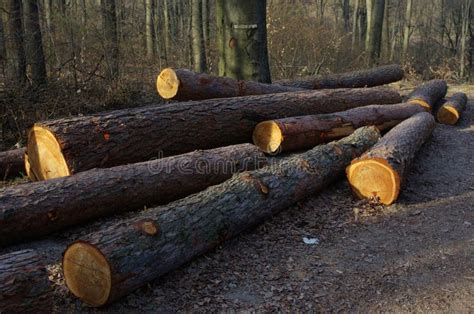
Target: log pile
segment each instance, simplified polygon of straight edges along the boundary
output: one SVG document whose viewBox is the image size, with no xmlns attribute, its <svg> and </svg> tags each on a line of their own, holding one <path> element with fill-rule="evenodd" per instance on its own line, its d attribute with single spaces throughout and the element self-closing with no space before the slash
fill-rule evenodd
<svg viewBox="0 0 474 314">
<path fill-rule="evenodd" d="M 184 70 L 164 69 L 157 79 L 157 89 L 164 98 L 190 101 L 122 110 L 87 116 L 38 122 L 29 130 L 26 150 L 0 154 L 0 168 L 9 163 L 8 173 L 18 165 L 33 182 L 0 189 L 0 247 L 36 238 L 101 217 L 115 216 L 102 220 L 94 232 L 71 243 L 64 251 L 62 265 L 66 284 L 73 294 L 93 307 L 108 304 L 169 271 L 214 248 L 219 244 L 322 189 L 345 175 L 357 197 L 373 199 L 383 204 L 392 204 L 400 195 L 404 181 L 417 152 L 430 136 L 436 124 L 431 112 L 446 94 L 447 84 L 440 80 L 429 81 L 416 89 L 403 102 L 397 91 L 386 87 L 373 87 L 401 79 L 404 73 L 399 66 L 386 66 L 370 70 L 268 84 L 238 81 Z M 39 256 L 33 251 L 21 251 L 0 257 L 0 312 L 12 309 L 45 311 L 50 305 L 48 276 Z M 457 122 L 466 106 L 466 95 L 456 94 L 446 100 L 436 114 L 439 123 L 453 124 Z M 274 154 L 283 151 L 301 151 L 288 157 L 267 158 L 263 153 Z M 35 289 L 29 289 L 25 282 L 33 283 Z M 381 139 L 380 132 L 387 132 Z M 8 155 L 14 159 L 1 158 Z"/>
<path fill-rule="evenodd" d="M 4 179 L 19 176 L 23 173 L 25 173 L 24 163 L 23 159 L 26 151 L 25 148 L 21 148 L 2 152 L 0 152 L 0 179 Z"/>
</svg>

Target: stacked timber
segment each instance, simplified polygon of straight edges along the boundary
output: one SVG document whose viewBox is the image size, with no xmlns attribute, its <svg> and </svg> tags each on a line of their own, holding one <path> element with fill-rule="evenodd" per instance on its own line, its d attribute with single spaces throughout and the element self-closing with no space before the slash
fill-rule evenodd
<svg viewBox="0 0 474 314">
<path fill-rule="evenodd" d="M 445 101 L 439 109 L 437 113 L 437 119 L 439 123 L 451 125 L 455 125 L 459 120 L 462 114 L 466 107 L 467 102 L 467 98 L 466 94 L 462 93 L 454 93 L 450 98 Z"/>
<path fill-rule="evenodd" d="M 416 88 L 413 92 L 408 95 L 407 103 L 417 104 L 425 108 L 425 111 L 432 112 L 434 106 L 441 100 L 445 97 L 448 88 L 446 82 L 443 80 L 432 80 L 427 82 Z"/>
<path fill-rule="evenodd" d="M 202 73 L 198 73 L 184 69 L 174 69 L 168 68 L 163 70 L 158 76 L 156 81 L 156 85 L 159 95 L 165 99 L 184 100 L 201 100 L 206 99 L 268 94 L 297 91 L 308 89 L 360 88 L 378 86 L 401 80 L 405 74 L 399 65 L 389 65 L 362 71 L 343 73 L 333 75 L 319 76 L 315 76 L 296 81 L 280 81 L 275 84 L 268 84 L 250 81 L 237 80 L 226 77 L 220 77 Z"/>
<path fill-rule="evenodd" d="M 22 171 L 24 173 L 25 171 L 23 158 L 26 151 L 25 148 L 21 148 L 2 152 L 0 152 L 0 179 L 4 179 L 13 177 L 21 175 Z"/>
<path fill-rule="evenodd" d="M 110 215 L 129 210 L 134 210 L 170 202 L 203 190 L 209 186 L 221 183 L 230 178 L 233 173 L 260 168 L 266 164 L 266 159 L 256 146 L 249 144 L 242 144 L 205 151 L 198 151 L 182 155 L 105 169 L 95 169 L 72 176 L 45 181 L 12 186 L 0 191 L 0 245 L 6 245 L 44 235 L 91 219 Z"/>
<path fill-rule="evenodd" d="M 101 306 L 129 293 L 157 277 L 216 247 L 223 241 L 238 234 L 302 199 L 319 191 L 339 177 L 354 156 L 360 155 L 378 141 L 380 132 L 374 127 L 365 127 L 355 131 L 352 135 L 336 142 L 319 146 L 307 152 L 284 159 L 274 165 L 257 170 L 234 175 L 230 180 L 199 193 L 161 207 L 153 208 L 138 214 L 134 217 L 114 224 L 104 225 L 97 231 L 69 246 L 63 256 L 63 269 L 66 283 L 73 294 L 92 306 Z"/>
<path fill-rule="evenodd" d="M 343 73 L 331 74 L 323 76 L 311 76 L 295 80 L 282 80 L 275 82 L 277 84 L 292 87 L 310 89 L 320 89 L 343 88 L 355 88 L 379 86 L 401 80 L 404 76 L 404 72 L 400 65 L 393 64 L 365 70 Z"/>
<path fill-rule="evenodd" d="M 349 110 L 332 114 L 300 116 L 267 121 L 259 123 L 254 130 L 253 137 L 254 144 L 260 148 L 264 152 L 273 154 L 285 151 L 294 151 L 312 148 L 317 145 L 341 138 L 350 134 L 360 127 L 370 125 L 374 125 L 381 131 L 386 131 L 399 123 L 417 113 L 424 111 L 423 107 L 405 103 L 392 105 L 373 105 Z"/>
<path fill-rule="evenodd" d="M 414 158 L 416 153 L 422 145 L 431 135 L 436 124 L 432 115 L 427 112 L 419 113 L 399 124 L 390 131 L 371 149 L 360 157 L 352 161 L 350 166 L 347 169 L 347 177 L 352 188 L 356 195 L 362 198 L 374 198 L 382 204 L 392 204 L 398 197 L 400 190 L 409 168 Z"/>
<path fill-rule="evenodd" d="M 52 313 L 52 292 L 45 263 L 39 254 L 33 250 L 23 250 L 6 254 L 0 256 L 0 313 Z"/>
<path fill-rule="evenodd" d="M 293 116 L 330 113 L 373 104 L 393 104 L 401 101 L 400 95 L 392 89 L 380 87 L 366 89 L 343 89 L 295 92 L 199 101 L 114 111 L 95 115 L 48 121 L 35 124 L 29 131 L 27 150 L 31 171 L 38 180 L 42 180 L 66 176 L 94 168 L 103 168 L 144 161 L 157 156 L 169 156 L 184 153 L 198 149 L 207 149 L 242 143 L 251 142 L 253 129 L 258 123 L 266 120 Z"/>
</svg>

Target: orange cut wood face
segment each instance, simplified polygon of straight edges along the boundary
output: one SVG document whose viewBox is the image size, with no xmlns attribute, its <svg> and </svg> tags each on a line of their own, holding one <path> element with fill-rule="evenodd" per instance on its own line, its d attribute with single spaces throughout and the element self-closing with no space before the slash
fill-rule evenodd
<svg viewBox="0 0 474 314">
<path fill-rule="evenodd" d="M 256 146 L 260 148 L 263 152 L 268 153 L 274 153 L 278 151 L 283 140 L 282 132 L 279 126 L 276 122 L 272 121 L 265 121 L 258 124 L 255 128 L 253 135 L 253 141 Z"/>
<path fill-rule="evenodd" d="M 430 104 L 423 100 L 421 99 L 416 98 L 412 99 L 409 99 L 408 103 L 412 104 L 416 104 L 422 106 L 426 111 L 431 112 L 432 108 Z"/>
<path fill-rule="evenodd" d="M 354 160 L 351 165 L 346 168 L 347 176 L 352 189 L 360 198 L 376 198 L 383 204 L 390 205 L 398 198 L 400 187 L 400 179 L 399 175 L 389 164 L 386 160 L 379 158 L 366 158 L 368 159 Z"/>
<path fill-rule="evenodd" d="M 111 286 L 111 272 L 109 264 L 107 260 L 104 256 L 98 249 L 91 245 L 83 242 L 76 242 L 67 248 L 64 254 L 63 261 L 63 271 L 66 284 L 69 289 L 74 295 L 88 304 L 94 306 L 100 306 L 105 304 L 110 296 Z"/>
<path fill-rule="evenodd" d="M 441 123 L 451 125 L 455 125 L 458 121 L 460 117 L 460 115 L 458 111 L 453 106 L 446 104 L 440 108 L 437 114 L 437 120 Z"/>
<path fill-rule="evenodd" d="M 159 94 L 162 98 L 167 99 L 171 99 L 177 95 L 180 85 L 180 81 L 175 71 L 171 68 L 165 68 L 158 76 L 156 82 L 156 87 Z"/>
<path fill-rule="evenodd" d="M 72 175 L 71 174 L 69 168 L 64 157 L 59 143 L 53 133 L 47 129 L 38 125 L 34 125 L 29 131 L 28 136 L 27 152 L 28 156 L 29 172 L 34 174 L 34 178 L 38 180 L 44 180 Z"/>
</svg>

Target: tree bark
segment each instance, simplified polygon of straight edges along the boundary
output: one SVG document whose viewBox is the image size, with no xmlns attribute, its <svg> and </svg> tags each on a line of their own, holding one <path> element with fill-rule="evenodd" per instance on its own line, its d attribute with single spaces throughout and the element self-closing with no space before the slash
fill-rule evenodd
<svg viewBox="0 0 474 314">
<path fill-rule="evenodd" d="M 387 84 L 400 80 L 404 77 L 404 72 L 400 65 L 393 64 L 395 65 L 382 66 L 366 70 L 320 76 L 314 76 L 296 80 L 283 80 L 275 82 L 277 84 L 299 88 L 312 89 L 343 88 L 348 88 L 369 87 Z"/>
<path fill-rule="evenodd" d="M 383 21 L 385 4 L 385 0 L 373 0 L 370 23 L 371 23 L 368 29 L 368 44 L 367 49 L 369 60 L 369 64 L 376 64 L 380 57 L 382 37 Z"/>
<path fill-rule="evenodd" d="M 390 131 L 371 149 L 361 157 L 352 161 L 351 165 L 347 169 L 347 175 L 350 185 L 359 198 L 371 198 L 387 205 L 392 204 L 398 197 L 401 185 L 413 160 L 416 153 L 422 145 L 431 135 L 436 124 L 432 115 L 426 112 L 422 112 L 415 115 L 399 124 Z"/>
<path fill-rule="evenodd" d="M 47 82 L 47 78 L 43 48 L 41 30 L 39 20 L 38 5 L 37 0 L 23 0 L 24 8 L 25 25 L 27 60 L 31 67 L 32 81 L 34 85 L 41 85 Z"/>
<path fill-rule="evenodd" d="M 53 305 L 52 298 L 52 292 L 45 263 L 39 255 L 33 250 L 23 250 L 6 254 L 0 256 L 0 308 L 3 313 L 51 313 Z"/>
<path fill-rule="evenodd" d="M 412 6 L 412 0 L 407 0 L 407 3 L 405 15 L 405 22 L 403 38 L 403 45 L 402 49 L 403 59 L 407 59 L 409 45 L 409 41 L 411 34 L 411 26 Z"/>
<path fill-rule="evenodd" d="M 12 38 L 12 42 L 11 47 L 12 52 L 13 66 L 14 80 L 17 84 L 22 85 L 26 82 L 26 58 L 24 46 L 23 41 L 23 22 L 21 6 L 21 1 L 15 0 L 9 0 L 9 33 Z"/>
<path fill-rule="evenodd" d="M 181 155 L 134 164 L 120 166 L 107 169 L 95 169 L 70 176 L 44 182 L 36 182 L 8 187 L 0 192 L 1 201 L 0 210 L 0 245 L 7 245 L 49 234 L 55 231 L 96 218 L 116 214 L 122 211 L 135 210 L 156 205 L 165 204 L 203 190 L 209 186 L 221 183 L 230 178 L 235 173 L 259 168 L 266 165 L 266 157 L 252 144 L 242 144 L 203 151 L 197 151 Z"/>
<path fill-rule="evenodd" d="M 335 112 L 372 104 L 397 103 L 402 100 L 397 92 L 388 88 L 308 91 L 230 98 L 154 106 L 121 110 L 89 116 L 49 121 L 35 124 L 29 132 L 27 149 L 31 168 L 40 180 L 64 176 L 94 168 L 109 167 L 147 160 L 160 154 L 164 156 L 174 155 L 198 149 L 206 149 L 247 142 L 251 142 L 253 129 L 258 123 L 266 120 L 292 116 Z"/>
<path fill-rule="evenodd" d="M 463 0 L 462 5 L 462 9 L 461 14 L 462 18 L 461 25 L 461 35 L 460 42 L 461 40 L 460 55 L 460 75 L 462 79 L 464 79 L 469 76 L 470 72 L 470 65 L 466 62 L 468 58 L 468 53 L 470 42 L 469 26 L 471 22 L 471 12 L 472 0 Z"/>
<path fill-rule="evenodd" d="M 436 103 L 442 99 L 446 95 L 448 87 L 444 80 L 431 80 L 418 87 L 412 92 L 408 96 L 407 103 L 417 104 L 423 106 L 427 111 L 431 112 Z"/>
<path fill-rule="evenodd" d="M 153 58 L 154 54 L 153 28 L 153 0 L 145 0 L 145 32 L 146 52 L 147 58 L 151 60 Z"/>
<path fill-rule="evenodd" d="M 202 73 L 198 73 L 184 69 L 176 69 L 166 68 L 158 75 L 156 84 L 158 93 L 165 99 L 184 100 L 202 100 L 207 99 L 269 94 L 296 91 L 302 91 L 306 89 L 279 85 L 277 84 L 268 84 L 251 81 L 236 80 L 228 77 L 220 77 Z"/>
<path fill-rule="evenodd" d="M 103 23 L 105 47 L 105 54 L 106 62 L 108 66 L 107 77 L 111 80 L 116 79 L 119 74 L 119 51 L 118 38 L 117 27 L 116 4 L 116 0 L 102 0 L 101 2 Z"/>
<path fill-rule="evenodd" d="M 21 148 L 2 152 L 0 152 L 0 179 L 4 179 L 17 176 L 22 172 L 26 172 L 25 171 L 23 158 L 26 151 L 25 148 Z"/>
<path fill-rule="evenodd" d="M 352 43 L 351 41 L 352 47 L 351 45 L 353 51 L 356 47 L 356 44 L 360 30 L 358 29 L 359 23 L 359 4 L 360 0 L 353 0 L 355 1 L 354 6 L 353 16 L 352 33 Z"/>
<path fill-rule="evenodd" d="M 217 0 L 216 5 L 217 29 L 219 56 L 220 63 L 219 72 L 219 76 L 226 76 L 240 80 L 249 80 L 267 83 L 271 83 L 271 78 L 268 57 L 267 42 L 266 19 L 266 0 Z"/>
<path fill-rule="evenodd" d="M 272 166 L 236 175 L 226 182 L 179 201 L 143 212 L 130 219 L 107 225 L 67 248 L 63 258 L 63 267 L 66 283 L 71 292 L 90 305 L 99 306 L 109 303 L 127 294 L 152 280 L 214 248 L 222 242 L 259 223 L 300 200 L 319 191 L 339 178 L 352 158 L 359 155 L 379 140 L 379 133 L 375 128 L 369 127 L 358 130 L 349 137 L 331 144 L 319 146 L 310 151 L 287 158 Z"/>
<path fill-rule="evenodd" d="M 445 124 L 451 125 L 455 125 L 457 123 L 466 107 L 467 102 L 467 98 L 466 94 L 462 93 L 456 93 L 446 101 L 437 112 L 437 118 L 438 122 Z"/>
<path fill-rule="evenodd" d="M 192 22 L 191 35 L 192 47 L 193 65 L 194 71 L 202 73 L 207 71 L 206 60 L 205 42 L 203 25 L 202 14 L 202 6 L 203 8 L 202 0 L 191 0 L 192 9 L 191 18 Z"/>
<path fill-rule="evenodd" d="M 423 107 L 405 103 L 401 104 L 389 105 L 375 105 L 351 109 L 347 111 L 323 115 L 312 115 L 286 118 L 282 119 L 261 122 L 256 127 L 253 134 L 253 140 L 256 146 L 265 152 L 274 154 L 286 151 L 294 151 L 308 149 L 320 144 L 329 142 L 350 135 L 358 128 L 369 125 L 374 125 L 381 131 L 386 131 L 404 120 L 420 112 L 425 111 Z"/>
</svg>

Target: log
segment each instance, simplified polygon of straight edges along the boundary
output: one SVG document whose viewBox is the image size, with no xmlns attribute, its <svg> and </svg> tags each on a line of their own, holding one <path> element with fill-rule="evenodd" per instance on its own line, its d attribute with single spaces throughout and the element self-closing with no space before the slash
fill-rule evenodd
<svg viewBox="0 0 474 314">
<path fill-rule="evenodd" d="M 391 105 L 374 105 L 352 109 L 342 112 L 332 114 L 300 116 L 261 122 L 256 127 L 253 134 L 253 143 L 266 153 L 276 154 L 285 151 L 294 151 L 308 149 L 320 144 L 344 137 L 350 134 L 360 127 L 370 125 L 374 125 L 381 131 L 385 131 L 417 113 L 424 111 L 423 107 L 405 103 Z"/>
<path fill-rule="evenodd" d="M 9 178 L 17 176 L 20 176 L 22 172 L 25 172 L 23 157 L 25 153 L 26 149 L 24 148 L 20 148 L 18 149 L 10 150 L 8 151 L 0 152 L 0 178 L 3 179 Z"/>
<path fill-rule="evenodd" d="M 270 94 L 305 90 L 304 89 L 274 84 L 268 84 L 250 81 L 237 80 L 232 78 L 215 76 L 203 73 L 198 73 L 185 69 L 179 69 L 165 68 L 158 76 L 156 82 L 157 91 L 160 96 L 165 99 L 171 99 L 183 101 L 186 100 L 200 100 L 216 98 L 236 97 L 240 96 Z"/>
<path fill-rule="evenodd" d="M 399 124 L 390 131 L 371 149 L 359 158 L 352 161 L 346 172 L 350 184 L 357 197 L 375 199 L 383 204 L 390 205 L 397 199 L 400 192 L 400 189 L 410 165 L 413 160 L 416 153 L 422 145 L 430 136 L 436 124 L 432 115 L 426 112 L 422 112 L 415 115 Z"/>
<path fill-rule="evenodd" d="M 439 109 L 437 113 L 437 119 L 439 123 L 451 125 L 455 125 L 458 121 L 461 116 L 462 112 L 465 110 L 468 99 L 466 94 L 460 92 L 454 94 L 448 99 L 444 103 Z"/>
<path fill-rule="evenodd" d="M 198 149 L 207 149 L 241 143 L 252 142 L 252 131 L 258 123 L 266 120 L 294 116 L 335 112 L 372 104 L 396 103 L 401 101 L 399 94 L 392 89 L 379 87 L 368 89 L 353 89 L 295 92 L 198 101 L 130 109 L 68 119 L 54 120 L 35 124 L 29 131 L 27 150 L 31 168 L 38 179 L 42 180 L 65 176 L 94 168 L 104 168 L 148 160 L 159 155 L 168 156 L 184 153 Z"/>
<path fill-rule="evenodd" d="M 335 74 L 330 74 L 322 76 L 311 76 L 295 80 L 283 80 L 277 81 L 274 83 L 281 85 L 299 88 L 310 89 L 321 89 L 344 88 L 356 88 L 377 86 L 387 84 L 401 80 L 404 76 L 404 72 L 400 65 L 394 64 L 374 68 L 366 70 Z"/>
<path fill-rule="evenodd" d="M 407 103 L 417 104 L 422 106 L 427 110 L 425 111 L 431 112 L 436 103 L 442 99 L 446 95 L 448 87 L 444 80 L 432 80 L 427 82 L 416 88 L 413 92 L 408 95 Z"/>
<path fill-rule="evenodd" d="M 37 182 L 8 187 L 0 192 L 0 245 L 6 245 L 45 235 L 72 225 L 78 224 L 95 218 L 115 214 L 121 211 L 141 209 L 155 205 L 164 204 L 203 190 L 209 186 L 218 184 L 228 179 L 236 172 L 256 169 L 266 164 L 266 159 L 256 146 L 249 144 L 242 144 L 205 151 L 199 151 L 177 156 L 105 169 L 95 169 L 72 176 L 59 178 L 43 182 Z"/>
<path fill-rule="evenodd" d="M 100 306 L 113 301 L 154 279 L 182 265 L 195 257 L 213 249 L 226 239 L 234 236 L 306 197 L 314 194 L 338 178 L 353 157 L 359 155 L 378 141 L 379 133 L 375 127 L 366 127 L 356 131 L 352 135 L 337 142 L 319 146 L 307 152 L 289 157 L 271 166 L 254 171 L 237 174 L 227 181 L 181 200 L 145 211 L 129 219 L 121 220 L 117 223 L 105 224 L 99 230 L 72 244 L 65 251 L 63 257 L 63 270 L 66 283 L 71 292 L 85 302 L 93 306 Z"/>
<path fill-rule="evenodd" d="M 0 256 L 0 313 L 52 313 L 52 291 L 44 261 L 35 250 L 23 250 L 6 254 Z"/>
</svg>

